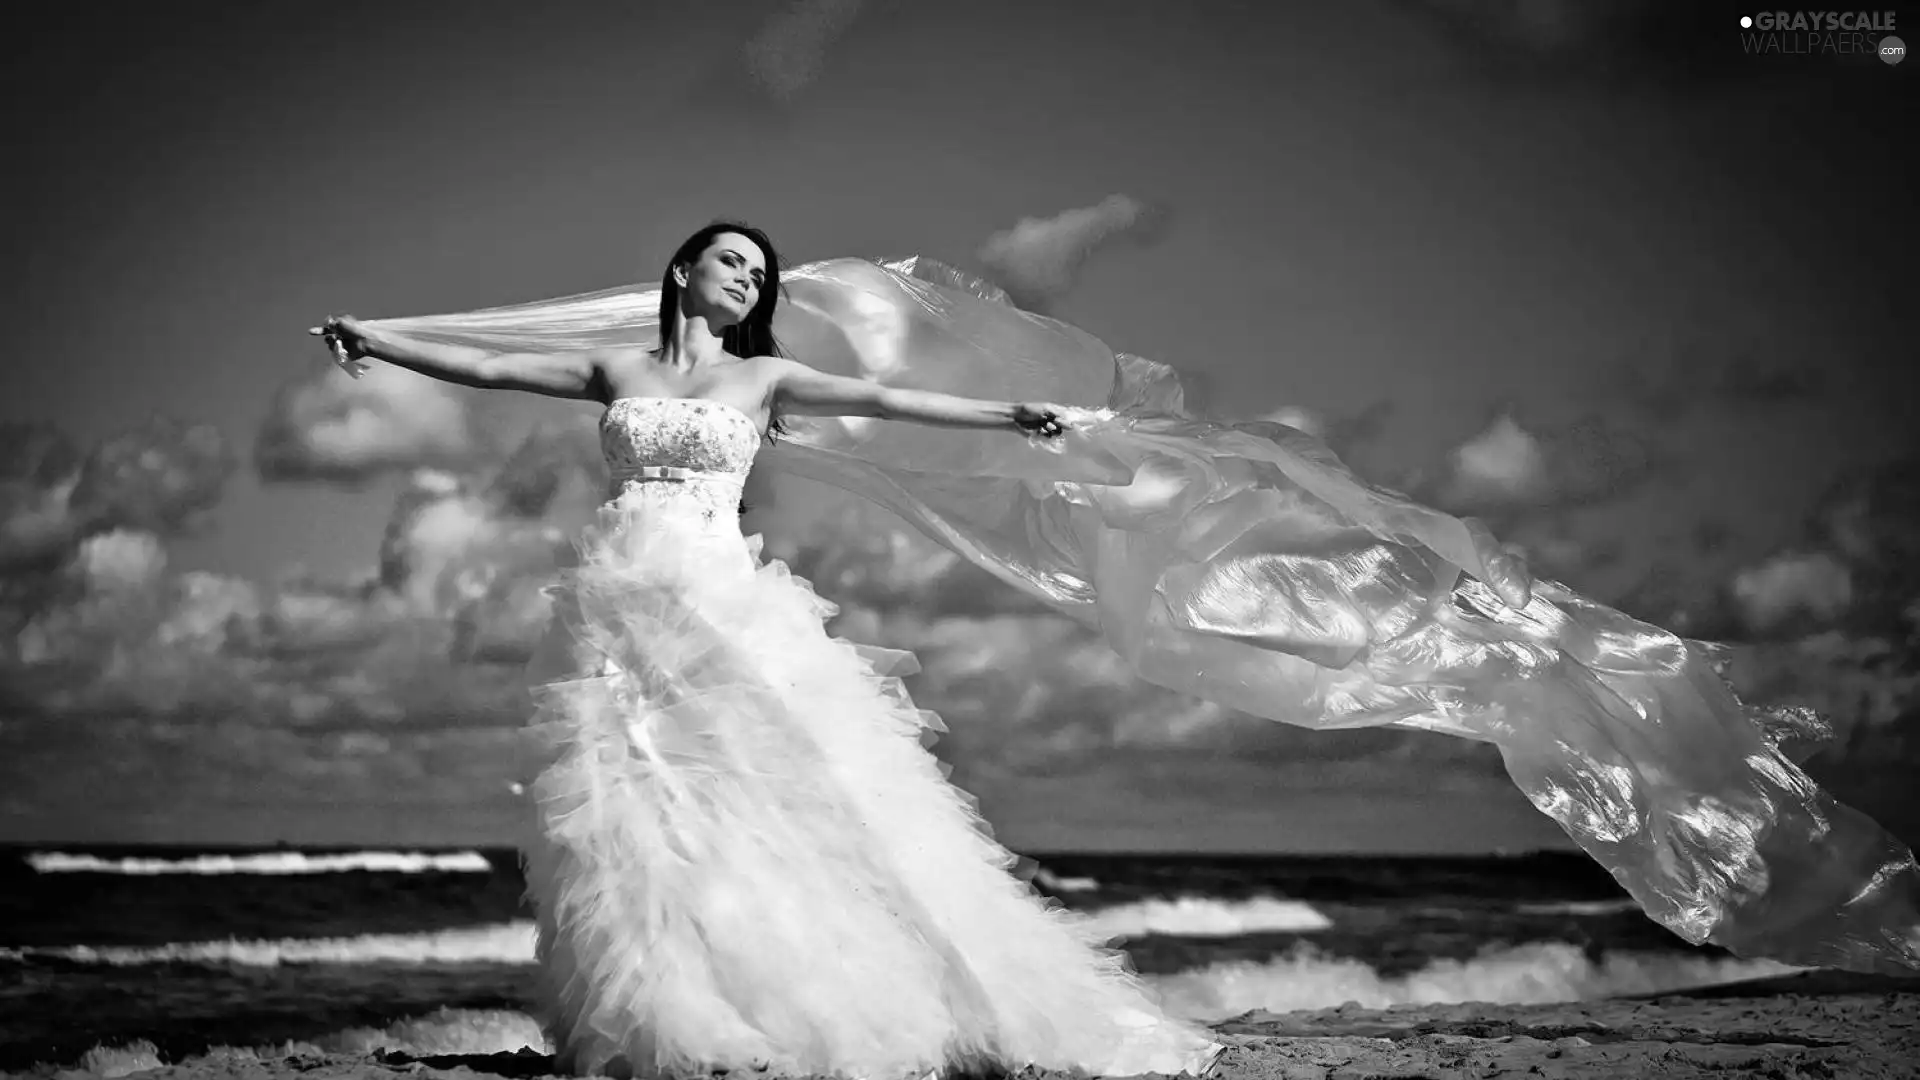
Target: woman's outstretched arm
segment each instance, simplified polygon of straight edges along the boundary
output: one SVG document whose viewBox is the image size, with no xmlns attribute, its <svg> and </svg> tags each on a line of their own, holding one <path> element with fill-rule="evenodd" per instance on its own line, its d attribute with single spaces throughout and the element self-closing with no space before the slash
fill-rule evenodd
<svg viewBox="0 0 1920 1080">
<path fill-rule="evenodd" d="M 308 332 L 337 341 L 350 359 L 372 358 L 450 383 L 485 389 L 511 389 L 564 398 L 593 399 L 600 390 L 603 365 L 614 350 L 587 350 L 550 353 L 514 353 L 494 352 L 474 347 L 416 340 L 394 332 L 376 329 L 348 316 L 336 316 Z"/>
<path fill-rule="evenodd" d="M 1058 407 L 1043 403 L 1015 403 L 967 398 L 936 392 L 883 386 L 869 381 L 828 374 L 791 360 L 774 360 L 773 392 L 776 408 L 789 413 L 805 415 L 865 416 L 937 426 L 972 428 L 1003 428 L 1050 436 L 1060 434 L 1063 429 Z"/>
</svg>

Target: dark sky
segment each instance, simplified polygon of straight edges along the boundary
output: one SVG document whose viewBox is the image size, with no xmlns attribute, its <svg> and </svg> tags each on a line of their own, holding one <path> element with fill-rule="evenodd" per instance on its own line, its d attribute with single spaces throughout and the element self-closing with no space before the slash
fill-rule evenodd
<svg viewBox="0 0 1920 1080">
<path fill-rule="evenodd" d="M 512 664 L 446 659 L 447 585 L 397 582 L 406 543 L 462 544 L 498 522 L 408 470 L 429 463 L 458 478 L 500 465 L 397 450 L 391 468 L 318 483 L 259 474 L 255 452 L 297 423 L 294 392 L 333 379 L 302 331 L 330 310 L 377 316 L 464 309 L 650 279 L 680 236 L 718 215 L 761 223 L 791 260 L 917 252 L 978 269 L 989 236 L 1123 193 L 1155 208 L 1152 228 L 1121 229 L 1049 303 L 1114 346 L 1192 371 L 1214 409 L 1242 418 L 1302 407 L 1332 422 L 1342 448 L 1369 475 L 1418 490 L 1446 491 L 1451 451 L 1504 413 L 1552 453 L 1552 520 L 1526 525 L 1563 546 L 1563 577 L 1611 601 L 1642 595 L 1654 576 L 1695 594 L 1791 542 L 1833 482 L 1909 455 L 1916 372 L 1910 153 L 1915 70 L 1864 56 L 1743 57 L 1732 7 L 1706 4 L 1679 20 L 1650 4 L 1125 2 L 465 3 L 69 6 L 8 46 L 17 265 L 1 420 L 57 427 L 71 445 L 19 466 L 5 539 L 16 551 L 0 773 L 9 837 L 474 840 L 511 834 Z M 1035 669 L 1051 705 L 984 677 L 978 643 L 1054 641 L 1054 624 L 1021 611 L 953 615 L 909 589 L 871 607 L 871 629 L 928 655 L 923 702 L 959 718 L 949 752 L 1009 838 L 1031 846 L 1482 847 L 1552 841 L 1477 748 L 1400 735 L 1313 738 L 1218 716 L 1176 732 L 1185 703 L 1145 694 L 1068 640 L 1073 677 Z M 447 424 L 521 433 L 580 419 L 576 406 L 432 397 Z M 164 444 L 164 482 L 67 485 L 63 464 L 132 429 L 119 461 Z M 224 448 L 145 426 L 155 414 L 214 427 Z M 819 560 L 872 539 L 810 535 Z"/>
</svg>

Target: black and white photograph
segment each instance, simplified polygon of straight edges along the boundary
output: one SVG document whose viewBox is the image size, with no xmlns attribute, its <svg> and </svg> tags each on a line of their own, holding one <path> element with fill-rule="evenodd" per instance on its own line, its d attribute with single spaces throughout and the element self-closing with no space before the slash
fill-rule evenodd
<svg viewBox="0 0 1920 1080">
<path fill-rule="evenodd" d="M 0 392 L 0 1079 L 1237 1080 L 1912 1080 L 1920 1065 L 1920 286 L 1914 273 L 1918 5 L 1760 10 L 1721 0 L 285 0 L 179 0 L 24 8 L 5 46 L 15 240 Z"/>
</svg>

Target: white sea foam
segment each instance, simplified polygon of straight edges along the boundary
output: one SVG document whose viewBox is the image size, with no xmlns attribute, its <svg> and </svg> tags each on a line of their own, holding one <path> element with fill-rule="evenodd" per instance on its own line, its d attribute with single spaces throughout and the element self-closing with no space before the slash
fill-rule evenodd
<svg viewBox="0 0 1920 1080">
<path fill-rule="evenodd" d="M 286 964 L 533 963 L 535 926 L 528 920 L 518 921 L 416 934 L 374 934 L 345 937 L 207 941 L 139 947 L 77 945 L 0 950 L 0 959 L 57 959 L 75 963 L 127 966 L 173 963 L 270 967 Z"/>
<path fill-rule="evenodd" d="M 1199 937 L 1226 937 L 1265 932 L 1313 932 L 1331 927 L 1332 921 L 1305 902 L 1273 897 L 1260 897 L 1243 900 L 1227 900 L 1198 897 L 1183 897 L 1175 899 L 1154 899 L 1121 904 L 1091 912 L 1092 920 L 1109 939 L 1138 937 L 1153 934 Z"/>
<path fill-rule="evenodd" d="M 284 964 L 429 963 L 532 963 L 534 958 L 532 922 L 516 921 L 427 933 L 262 940 L 219 940 L 147 946 L 67 946 L 0 950 L 0 959 L 46 958 L 78 963 L 123 966 L 169 963 L 253 966 L 276 966 Z M 1176 900 L 1150 900 L 1119 905 L 1091 913 L 1091 923 L 1109 940 L 1155 934 L 1175 934 L 1197 937 L 1226 937 L 1266 931 L 1312 931 L 1331 926 L 1330 920 L 1304 903 L 1267 897 L 1236 901 L 1184 898 Z"/>
<path fill-rule="evenodd" d="M 1629 898 L 1611 900 L 1550 902 L 1518 905 L 1515 909 L 1518 913 L 1536 915 L 1572 915 L 1591 916 L 1624 913 L 1640 910 L 1640 904 Z"/>
<path fill-rule="evenodd" d="M 261 1075 L 287 1072 L 278 1063 L 286 1058 L 330 1054 L 361 1056 L 383 1051 L 414 1055 L 478 1055 L 516 1052 L 527 1048 L 546 1055 L 553 1051 L 534 1018 L 516 1011 L 442 1008 L 422 1015 L 399 1020 L 378 1028 L 362 1027 L 344 1029 L 309 1040 L 258 1047 L 219 1046 L 183 1064 L 202 1063 L 215 1075 Z M 143 1040 L 128 1044 L 95 1047 L 76 1064 L 85 1072 L 107 1078 L 127 1076 L 165 1066 L 151 1043 Z"/>
<path fill-rule="evenodd" d="M 486 873 L 493 865 L 478 852 L 433 853 L 366 851 L 334 854 L 307 854 L 299 852 L 276 852 L 241 855 L 203 855 L 182 859 L 133 858 L 111 859 L 57 852 L 41 852 L 27 855 L 27 862 L 37 873 L 103 873 L 142 876 L 179 874 L 200 875 L 256 874 L 261 875 L 293 875 L 364 871 L 400 873 L 444 872 Z"/>
<path fill-rule="evenodd" d="M 1363 962 L 1322 956 L 1308 949 L 1265 963 L 1219 965 L 1180 974 L 1146 978 L 1172 1013 L 1208 1023 L 1258 1009 L 1280 1012 L 1334 1007 L 1352 1001 L 1365 1007 L 1480 1002 L 1491 1004 L 1542 1004 L 1630 994 L 1660 993 L 1799 970 L 1772 963 L 1652 953 L 1617 953 L 1593 962 L 1577 947 L 1561 944 L 1538 944 L 1490 950 L 1469 960 L 1437 961 L 1406 975 L 1383 976 Z M 489 1054 L 527 1049 L 551 1053 L 535 1021 L 516 1011 L 443 1009 L 378 1028 L 352 1028 L 316 1038 L 309 1046 L 316 1051 L 362 1054 L 381 1049 L 416 1054 Z M 493 959 L 520 954 L 518 924 L 492 942 Z M 248 1050 L 223 1050 L 214 1054 L 249 1056 Z"/>
<path fill-rule="evenodd" d="M 1044 868 L 1036 869 L 1033 880 L 1035 884 L 1054 893 L 1073 893 L 1097 891 L 1100 887 L 1099 880 L 1085 876 L 1059 876 Z"/>
<path fill-rule="evenodd" d="M 1209 1023 L 1257 1009 L 1279 1012 L 1333 1007 L 1352 1001 L 1366 1007 L 1477 1002 L 1492 1004 L 1540 1004 L 1669 991 L 1798 971 L 1773 963 L 1654 953 L 1616 953 L 1593 963 L 1578 947 L 1562 944 L 1536 944 L 1489 950 L 1469 960 L 1436 961 L 1406 975 L 1384 976 L 1362 961 L 1326 957 L 1306 947 L 1267 963 L 1224 964 L 1173 975 L 1150 976 L 1145 979 L 1171 1013 Z M 552 1053 L 535 1020 L 517 1011 L 443 1009 L 376 1028 L 351 1028 L 320 1037 L 305 1045 L 279 1048 L 355 1054 L 384 1050 L 420 1055 L 509 1053 L 523 1049 Z M 487 951 L 490 959 L 531 959 L 531 928 L 517 923 L 496 928 Z M 249 1050 L 215 1050 L 215 1055 L 251 1057 Z"/>
<path fill-rule="evenodd" d="M 528 1047 L 545 1054 L 553 1052 L 536 1021 L 525 1014 L 506 1010 L 471 1010 L 442 1008 L 426 1015 L 401 1020 L 379 1028 L 351 1028 L 316 1039 L 316 1048 L 324 1052 L 363 1055 L 383 1050 L 393 1050 L 416 1055 L 435 1055 L 509 1053 Z"/>
<path fill-rule="evenodd" d="M 1667 992 L 1801 971 L 1777 963 L 1659 952 L 1615 952 L 1592 960 L 1581 948 L 1561 942 L 1491 948 L 1469 959 L 1434 961 L 1406 974 L 1384 975 L 1363 960 L 1328 956 L 1307 945 L 1265 962 L 1226 963 L 1145 978 L 1172 1013 L 1208 1022 L 1259 1009 L 1279 1012 L 1325 1008 L 1353 1002 L 1370 1008 L 1447 1003 L 1538 1004 Z M 206 942 L 142 948 L 78 946 L 0 950 L 0 959 L 56 958 L 78 963 L 129 966 L 175 962 L 266 967 L 284 964 L 463 963 L 531 964 L 534 960 L 534 927 L 523 921 L 425 934 L 367 935 L 346 938 Z M 339 1035 L 348 1042 L 387 1045 L 431 1047 L 434 1053 L 481 1053 L 527 1045 L 524 1024 L 502 1022 L 500 1014 L 443 1010 L 433 1019 L 417 1019 L 381 1032 L 362 1030 Z M 471 1043 L 462 1041 L 466 1027 L 475 1026 Z"/>
<path fill-rule="evenodd" d="M 1360 960 L 1329 957 L 1307 947 L 1268 961 L 1219 964 L 1151 979 L 1169 1011 L 1197 1019 L 1216 1020 L 1255 1010 L 1281 1012 L 1335 1007 L 1351 1001 L 1368 1008 L 1475 1002 L 1498 1004 L 1543 1004 L 1665 992 L 1791 973 L 1800 969 L 1771 962 L 1654 952 L 1605 953 L 1596 963 L 1578 946 L 1561 943 L 1535 943 L 1489 949 L 1467 960 L 1437 960 L 1409 973 L 1387 976 Z"/>
</svg>

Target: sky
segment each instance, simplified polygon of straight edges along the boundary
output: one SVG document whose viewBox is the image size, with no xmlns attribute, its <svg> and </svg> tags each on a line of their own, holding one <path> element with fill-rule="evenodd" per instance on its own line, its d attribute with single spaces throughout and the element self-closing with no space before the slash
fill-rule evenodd
<svg viewBox="0 0 1920 1080">
<path fill-rule="evenodd" d="M 1279 415 L 1323 433 L 1366 476 L 1489 519 L 1555 577 L 1646 617 L 1682 622 L 1747 581 L 1745 618 L 1865 587 L 1825 563 L 1767 561 L 1815 547 L 1834 492 L 1911 463 L 1910 402 L 1920 399 L 1908 153 L 1916 69 L 1864 55 L 1743 55 L 1733 6 L 1616 3 L 896 2 L 204 4 L 114 12 L 70 4 L 10 45 L 8 110 L 29 151 L 14 160 L 15 354 L 0 377 L 6 455 L 0 535 L 0 841 L 509 844 L 519 827 L 518 662 L 541 614 L 531 597 L 593 489 L 578 447 L 590 407 L 443 389 L 393 371 L 350 384 L 303 333 L 330 311 L 373 317 L 460 310 L 654 279 L 680 237 L 719 216 L 766 227 L 788 261 L 921 254 L 995 277 L 1026 303 L 1186 372 L 1204 409 L 1231 420 Z M 952 726 L 940 750 L 1010 844 L 1036 849 L 1489 850 L 1560 843 L 1481 746 L 1406 732 L 1310 734 L 1224 712 L 1135 683 L 1091 637 L 987 585 L 928 544 L 820 492 L 781 489 L 756 528 L 845 608 L 835 630 L 916 650 L 926 669 L 910 686 Z M 1875 813 L 1911 812 L 1863 786 Z"/>
</svg>

